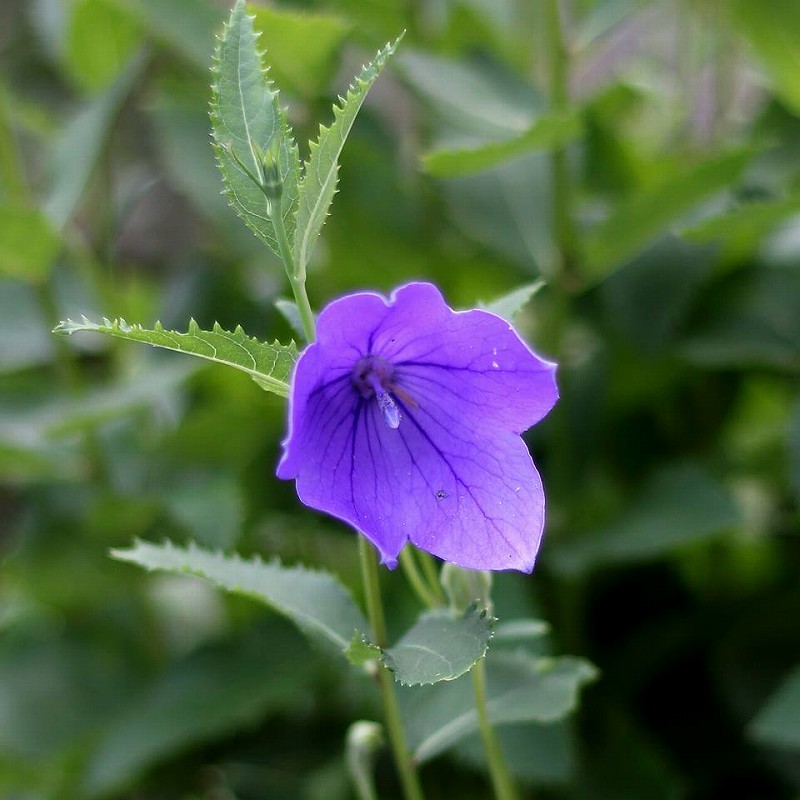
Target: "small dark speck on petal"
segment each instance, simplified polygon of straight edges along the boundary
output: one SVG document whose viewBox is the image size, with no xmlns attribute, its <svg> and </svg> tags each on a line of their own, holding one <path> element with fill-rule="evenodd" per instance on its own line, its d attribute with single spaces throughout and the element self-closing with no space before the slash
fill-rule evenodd
<svg viewBox="0 0 800 800">
<path fill-rule="evenodd" d="M 447 496 L 448 496 L 446 491 L 442 489 L 435 491 L 435 495 L 438 500 L 442 500 L 447 498 Z"/>
</svg>

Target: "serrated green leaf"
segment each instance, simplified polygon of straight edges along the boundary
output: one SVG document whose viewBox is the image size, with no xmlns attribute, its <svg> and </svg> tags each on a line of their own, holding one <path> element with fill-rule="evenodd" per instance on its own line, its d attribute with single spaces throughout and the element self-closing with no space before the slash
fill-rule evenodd
<svg viewBox="0 0 800 800">
<path fill-rule="evenodd" d="M 728 153 L 672 175 L 658 185 L 645 189 L 622 204 L 586 238 L 584 246 L 584 264 L 586 277 L 591 280 L 600 280 L 619 267 L 660 234 L 665 232 L 702 201 L 736 182 L 755 152 L 749 147 Z"/>
<path fill-rule="evenodd" d="M 445 149 L 434 151 L 423 156 L 423 169 L 432 175 L 445 178 L 471 174 L 488 169 L 517 156 L 540 150 L 565 146 L 580 136 L 582 131 L 582 124 L 579 116 L 575 112 L 541 116 L 523 133 L 501 141 L 491 142 L 469 149 Z"/>
<path fill-rule="evenodd" d="M 513 322 L 517 315 L 536 293 L 545 285 L 545 281 L 539 280 L 520 287 L 488 303 L 481 303 L 480 307 L 501 317 L 509 322 Z"/>
<path fill-rule="evenodd" d="M 487 708 L 491 721 L 495 726 L 528 722 L 549 723 L 563 719 L 575 709 L 580 689 L 597 677 L 597 669 L 587 661 L 569 656 L 554 658 L 535 658 L 523 652 L 505 652 L 492 650 L 486 662 L 487 678 Z M 404 717 L 408 722 L 408 743 L 417 762 L 428 761 L 478 730 L 478 720 L 475 708 L 472 683 L 468 678 L 463 678 L 454 682 L 419 688 L 401 695 L 404 706 Z"/>
<path fill-rule="evenodd" d="M 436 610 L 423 614 L 412 628 L 393 646 L 384 651 L 383 660 L 398 682 L 407 685 L 421 685 L 453 680 L 464 674 L 479 660 L 485 656 L 492 633 L 492 618 L 472 607 L 462 616 L 458 617 L 446 610 Z"/>
<path fill-rule="evenodd" d="M 257 44 L 257 35 L 253 26 L 253 18 L 247 15 L 244 0 L 238 0 L 216 48 L 213 69 L 215 80 L 212 88 L 211 115 L 213 143 L 229 203 L 245 223 L 277 256 L 281 255 L 273 224 L 268 213 L 267 198 L 247 172 L 259 177 L 263 167 L 264 153 L 273 152 L 282 186 L 279 202 L 286 233 L 290 241 L 293 233 L 299 171 L 299 155 L 284 110 L 279 106 L 278 92 L 269 80 Z"/>
<path fill-rule="evenodd" d="M 344 652 L 349 646 L 355 631 L 366 630 L 367 623 L 348 591 L 333 575 L 300 567 L 286 567 L 277 562 L 265 563 L 258 556 L 248 561 L 237 554 L 228 555 L 203 549 L 192 543 L 185 547 L 177 546 L 168 541 L 160 545 L 137 540 L 132 548 L 112 551 L 112 556 L 120 560 L 136 564 L 147 569 L 194 575 L 205 579 L 219 587 L 263 602 L 290 619 L 303 631 L 333 645 Z"/>
<path fill-rule="evenodd" d="M 788 675 L 769 698 L 754 720 L 750 723 L 749 730 L 753 739 L 766 745 L 797 750 L 800 749 L 800 665 Z"/>
<path fill-rule="evenodd" d="M 291 372 L 298 355 L 295 345 L 269 344 L 248 336 L 239 325 L 232 333 L 215 324 L 212 331 L 201 330 L 194 320 L 190 320 L 188 331 L 184 333 L 164 329 L 158 322 L 154 329 L 146 329 L 139 325 L 131 325 L 121 318 L 113 321 L 105 319 L 99 324 L 83 318 L 82 322 L 62 321 L 53 332 L 68 335 L 85 331 L 99 333 L 138 342 L 195 356 L 239 369 L 247 373 L 264 389 L 284 397 L 288 395 Z"/>
<path fill-rule="evenodd" d="M 353 635 L 352 639 L 345 650 L 345 655 L 353 666 L 362 666 L 368 662 L 380 659 L 382 655 L 382 651 L 380 647 L 369 640 L 368 636 L 357 630 Z"/>
<path fill-rule="evenodd" d="M 310 142 L 310 153 L 298 190 L 298 200 L 293 249 L 296 267 L 301 275 L 305 270 L 335 194 L 338 179 L 339 157 L 351 128 L 367 94 L 402 37 L 400 37 L 379 51 L 374 59 L 364 66 L 344 97 L 333 107 L 334 121 L 329 127 L 321 126 L 317 142 Z"/>
</svg>

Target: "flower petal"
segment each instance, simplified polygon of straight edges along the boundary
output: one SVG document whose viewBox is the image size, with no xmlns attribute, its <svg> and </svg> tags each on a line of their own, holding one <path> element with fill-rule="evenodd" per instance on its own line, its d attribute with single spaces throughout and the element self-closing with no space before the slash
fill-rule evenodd
<svg viewBox="0 0 800 800">
<path fill-rule="evenodd" d="M 395 364 L 399 383 L 416 402 L 415 390 L 436 396 L 440 386 L 446 394 L 437 398 L 439 402 L 459 402 L 459 414 L 472 418 L 475 428 L 503 428 L 522 433 L 546 415 L 558 399 L 555 377 L 556 365 L 535 355 L 507 322 L 492 313 L 481 310 L 454 312 L 446 304 L 438 289 L 431 284 L 413 283 L 398 289 L 392 297 L 393 302 L 374 336 L 375 352 Z"/>
<path fill-rule="evenodd" d="M 296 366 L 290 402 L 290 425 L 277 475 L 296 480 L 300 501 L 349 523 L 374 542 L 384 562 L 393 567 L 407 540 L 444 559 L 467 568 L 532 570 L 544 522 L 544 497 L 540 478 L 519 433 L 541 418 L 556 402 L 555 366 L 533 354 L 505 321 L 485 311 L 453 312 L 433 285 L 414 282 L 396 291 L 388 302 L 378 294 L 362 293 L 337 300 L 320 313 L 317 342 L 305 349 Z M 353 370 L 360 357 L 375 354 L 395 367 L 390 391 L 400 415 L 398 427 L 388 426 L 376 397 L 364 397 L 353 381 Z"/>
</svg>

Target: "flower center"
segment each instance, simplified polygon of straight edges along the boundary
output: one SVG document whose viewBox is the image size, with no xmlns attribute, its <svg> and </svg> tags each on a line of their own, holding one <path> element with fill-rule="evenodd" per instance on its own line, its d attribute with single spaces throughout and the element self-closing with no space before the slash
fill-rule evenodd
<svg viewBox="0 0 800 800">
<path fill-rule="evenodd" d="M 353 382 L 363 398 L 367 399 L 374 396 L 377 400 L 379 408 L 388 427 L 396 430 L 400 425 L 401 414 L 389 391 L 393 389 L 394 366 L 386 360 L 377 356 L 369 355 L 360 359 L 355 366 L 353 372 Z"/>
</svg>

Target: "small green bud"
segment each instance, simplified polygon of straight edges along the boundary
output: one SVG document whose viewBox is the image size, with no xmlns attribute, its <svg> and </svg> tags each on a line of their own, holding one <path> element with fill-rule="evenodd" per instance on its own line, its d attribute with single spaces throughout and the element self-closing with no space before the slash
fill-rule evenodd
<svg viewBox="0 0 800 800">
<path fill-rule="evenodd" d="M 361 720 L 353 723 L 348 730 L 346 737 L 346 763 L 358 797 L 372 800 L 377 797 L 374 786 L 374 766 L 378 750 L 382 747 L 384 740 L 382 726 L 375 722 Z"/>
<path fill-rule="evenodd" d="M 480 610 L 485 610 L 491 615 L 493 611 L 491 597 L 492 574 L 488 571 L 469 570 L 458 567 L 450 563 L 445 563 L 442 568 L 440 580 L 447 596 L 451 608 L 460 613 L 464 612 L 470 605 L 475 604 Z"/>
</svg>

